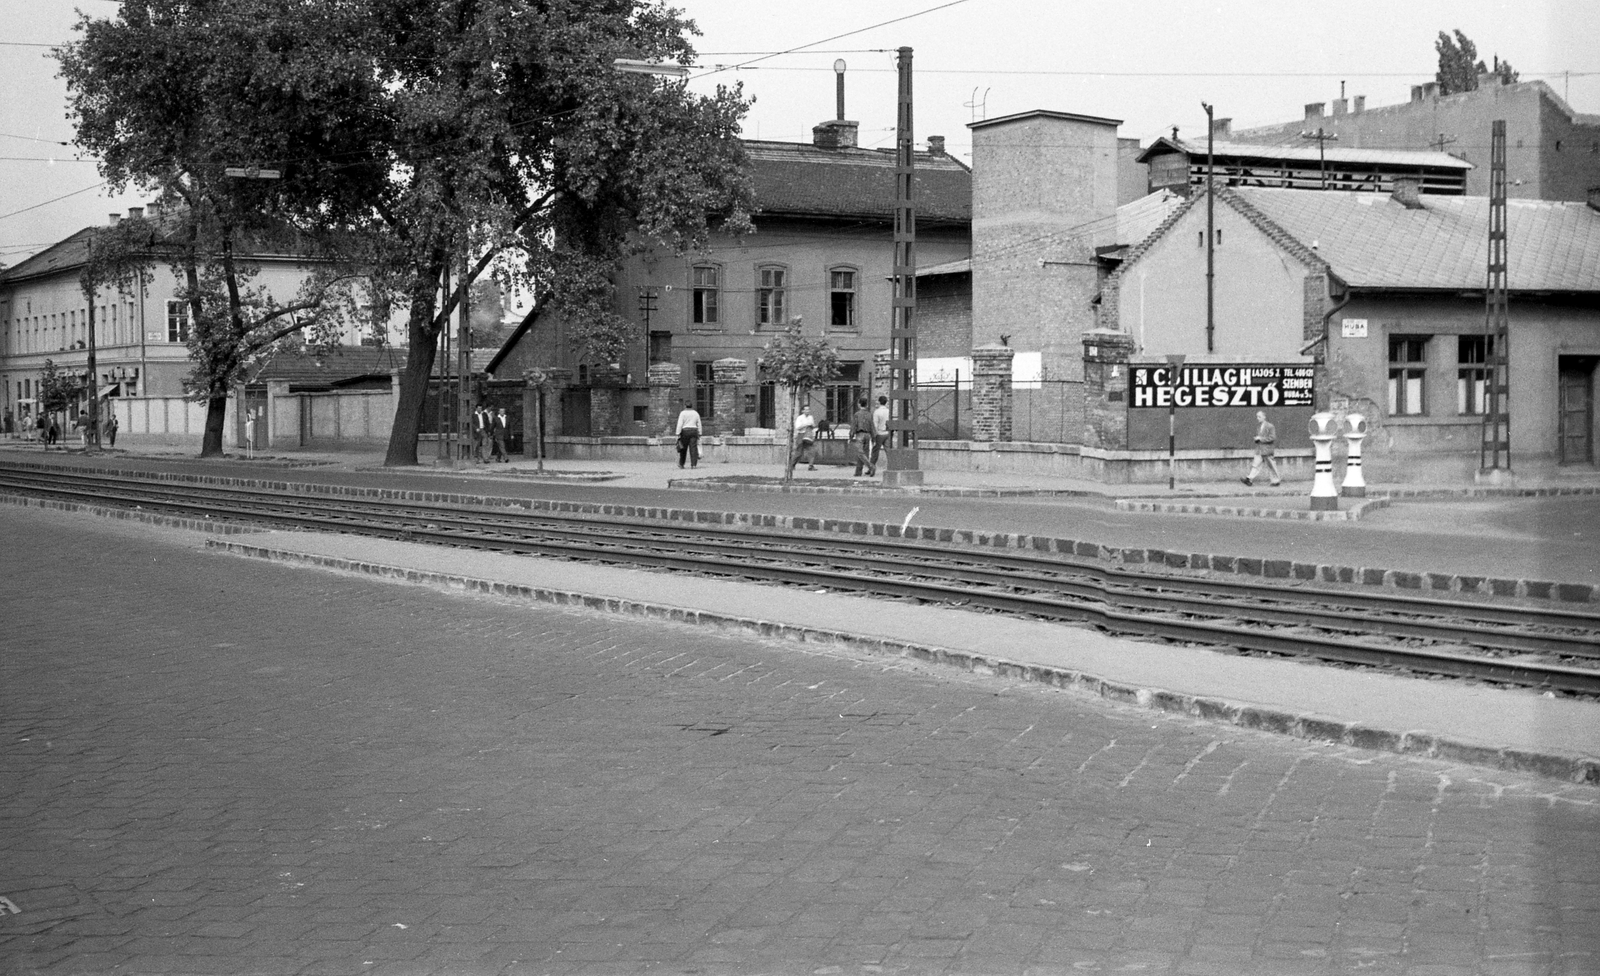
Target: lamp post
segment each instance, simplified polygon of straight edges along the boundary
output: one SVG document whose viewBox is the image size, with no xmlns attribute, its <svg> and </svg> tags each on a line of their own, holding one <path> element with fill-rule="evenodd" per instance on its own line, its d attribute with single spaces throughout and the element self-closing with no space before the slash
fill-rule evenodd
<svg viewBox="0 0 1600 976">
<path fill-rule="evenodd" d="M 1206 191 L 1207 195 L 1206 266 L 1206 332 L 1207 352 L 1214 352 L 1214 245 L 1215 241 L 1214 222 L 1214 105 L 1202 102 L 1202 106 L 1208 117 L 1207 163 Z"/>
<path fill-rule="evenodd" d="M 1169 389 L 1169 490 L 1175 490 L 1176 484 L 1175 431 L 1175 413 L 1177 393 L 1179 388 L 1179 378 L 1186 355 L 1181 354 L 1168 354 L 1166 358 L 1169 365 L 1168 385 Z"/>
</svg>

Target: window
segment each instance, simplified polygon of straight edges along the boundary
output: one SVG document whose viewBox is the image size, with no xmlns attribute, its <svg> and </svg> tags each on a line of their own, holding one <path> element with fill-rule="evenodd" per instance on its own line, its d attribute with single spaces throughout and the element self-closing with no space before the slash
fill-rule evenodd
<svg viewBox="0 0 1600 976">
<path fill-rule="evenodd" d="M 836 329 L 856 329 L 856 288 L 857 272 L 853 269 L 832 269 L 828 272 L 830 296 L 830 327 Z"/>
<path fill-rule="evenodd" d="M 1388 411 L 1391 416 L 1418 415 L 1425 413 L 1425 386 L 1427 337 L 1396 336 L 1389 339 Z"/>
<path fill-rule="evenodd" d="M 857 402 L 862 395 L 861 381 L 862 363 L 839 363 L 839 373 L 828 382 L 825 391 L 825 419 L 830 425 L 847 426 L 857 406 Z"/>
<path fill-rule="evenodd" d="M 672 333 L 668 331 L 650 331 L 649 336 L 648 359 L 651 364 L 672 361 Z"/>
<path fill-rule="evenodd" d="M 691 321 L 693 325 L 715 325 L 719 323 L 719 269 L 714 266 L 701 265 L 692 268 L 692 298 Z"/>
<path fill-rule="evenodd" d="M 188 308 L 185 302 L 176 299 L 167 301 L 167 341 L 176 343 L 188 341 L 190 328 Z"/>
<path fill-rule="evenodd" d="M 767 266 L 758 268 L 757 273 L 757 322 L 759 327 L 778 328 L 786 324 L 786 268 Z"/>
<path fill-rule="evenodd" d="M 1493 351 L 1493 337 L 1481 335 L 1464 335 L 1458 337 L 1457 413 L 1463 415 L 1482 415 L 1487 412 L 1488 394 L 1488 380 L 1492 374 L 1488 364 L 1489 356 Z"/>
<path fill-rule="evenodd" d="M 695 362 L 694 367 L 694 395 L 693 400 L 695 409 L 707 423 L 714 414 L 715 400 L 714 376 L 711 362 Z"/>
</svg>

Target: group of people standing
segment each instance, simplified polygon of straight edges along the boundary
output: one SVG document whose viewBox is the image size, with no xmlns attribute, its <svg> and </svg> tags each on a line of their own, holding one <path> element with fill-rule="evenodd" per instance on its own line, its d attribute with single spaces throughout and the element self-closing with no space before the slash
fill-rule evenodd
<svg viewBox="0 0 1600 976">
<path fill-rule="evenodd" d="M 494 411 L 481 404 L 474 409 L 472 423 L 473 457 L 477 463 L 488 463 L 492 461 L 509 462 L 507 447 L 509 435 L 509 420 L 505 407 Z M 491 457 L 484 458 L 486 444 L 492 452 Z"/>
<path fill-rule="evenodd" d="M 870 409 L 870 399 L 861 397 L 850 421 L 850 435 L 855 454 L 856 465 L 853 477 L 873 477 L 882 451 L 888 442 L 889 407 L 887 396 L 879 396 L 876 409 Z M 809 406 L 803 406 L 795 420 L 795 448 L 789 460 L 788 469 L 790 475 L 802 460 L 808 465 L 807 470 L 815 470 L 815 444 L 819 428 Z"/>
<path fill-rule="evenodd" d="M 47 449 L 62 442 L 63 431 L 59 422 L 52 416 L 44 412 L 40 412 L 34 422 L 37 439 Z M 100 426 L 100 443 L 107 447 L 114 447 L 118 430 L 120 425 L 114 413 L 109 413 Z M 87 448 L 92 423 L 87 413 L 80 411 L 70 424 L 76 429 L 80 446 Z"/>
</svg>

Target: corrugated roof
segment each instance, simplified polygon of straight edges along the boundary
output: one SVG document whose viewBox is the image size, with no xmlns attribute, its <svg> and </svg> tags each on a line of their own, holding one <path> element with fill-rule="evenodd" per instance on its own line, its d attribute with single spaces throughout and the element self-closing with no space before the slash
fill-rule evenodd
<svg viewBox="0 0 1600 976">
<path fill-rule="evenodd" d="M 1387 150 L 1350 148 L 1330 144 L 1325 147 L 1325 160 L 1331 164 L 1345 163 L 1352 164 L 1426 168 L 1465 171 L 1473 168 L 1470 163 L 1444 152 Z M 1237 158 L 1242 157 L 1311 163 L 1320 163 L 1323 156 L 1314 144 L 1303 146 L 1276 146 L 1218 141 L 1214 143 L 1211 153 L 1218 158 Z M 1176 151 L 1203 158 L 1209 150 L 1205 141 L 1162 137 L 1137 156 L 1138 162 L 1148 162 L 1152 157 Z"/>
<path fill-rule="evenodd" d="M 746 141 L 759 213 L 791 215 L 893 219 L 895 200 L 894 173 L 897 158 L 893 151 L 854 148 L 840 149 L 819 148 L 809 144 Z M 913 201 L 919 219 L 966 221 L 971 220 L 971 172 L 954 157 L 918 152 L 915 158 Z"/>
<path fill-rule="evenodd" d="M 1239 187 L 1220 192 L 1237 196 L 1320 256 L 1340 279 L 1356 288 L 1481 290 L 1486 284 L 1489 203 L 1485 197 L 1423 195 L 1421 209 L 1408 209 L 1388 195 L 1343 191 L 1309 192 L 1270 188 Z M 1600 292 L 1600 213 L 1583 203 L 1518 199 L 1507 201 L 1508 288 L 1523 291 Z"/>
</svg>

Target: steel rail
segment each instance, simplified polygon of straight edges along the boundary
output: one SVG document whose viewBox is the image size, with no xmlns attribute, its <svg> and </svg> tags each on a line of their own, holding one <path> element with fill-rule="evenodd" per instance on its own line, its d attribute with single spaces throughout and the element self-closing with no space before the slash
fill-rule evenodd
<svg viewBox="0 0 1600 976">
<path fill-rule="evenodd" d="M 748 553 L 701 545 L 699 553 L 684 553 L 685 533 L 679 531 L 666 538 L 628 538 L 599 549 L 591 533 L 575 539 L 527 539 L 527 525 L 508 521 L 501 532 L 452 510 L 406 504 L 332 504 L 325 498 L 309 499 L 280 493 L 214 489 L 200 494 L 251 496 L 247 504 L 229 505 L 197 499 L 191 485 L 179 490 L 139 482 L 126 503 L 308 528 L 355 531 L 392 538 L 515 551 L 764 579 L 809 586 L 817 585 L 1087 623 L 1116 631 L 1357 664 L 1394 667 L 1591 694 L 1600 693 L 1600 672 L 1374 644 L 1344 633 L 1326 634 L 1302 626 L 1289 633 L 1190 618 L 1188 608 L 1173 612 L 1170 595 L 1143 597 L 1117 588 L 1074 592 L 1076 602 L 1045 593 L 1009 593 L 973 589 L 971 576 L 983 573 L 994 587 L 1038 589 L 1038 583 L 994 576 L 975 566 L 964 567 L 958 582 L 928 580 L 926 568 L 855 556 L 851 573 L 841 573 L 837 554 L 830 560 L 802 550 L 774 552 L 770 536 L 758 562 Z M 51 486 L 32 484 L 32 489 L 102 503 L 109 499 L 106 490 L 93 491 L 72 479 L 60 478 Z M 390 519 L 398 507 L 406 519 L 433 519 L 433 525 L 386 524 L 372 519 L 373 509 Z M 1108 600 L 1128 601 L 1135 596 L 1139 605 L 1132 611 L 1108 606 Z M 812 565 L 786 566 L 772 564 L 773 556 L 787 556 Z M 1277 621 L 1306 625 L 1303 611 Z M 923 579 L 893 579 L 885 569 L 909 576 Z M 1051 563 L 1053 571 L 1077 568 Z M 264 501 L 280 510 L 262 511 Z M 1207 607 L 1207 616 L 1220 616 L 1213 607 Z M 679 551 L 662 553 L 662 544 Z M 1157 585 L 1175 582 L 1162 576 Z"/>
</svg>

